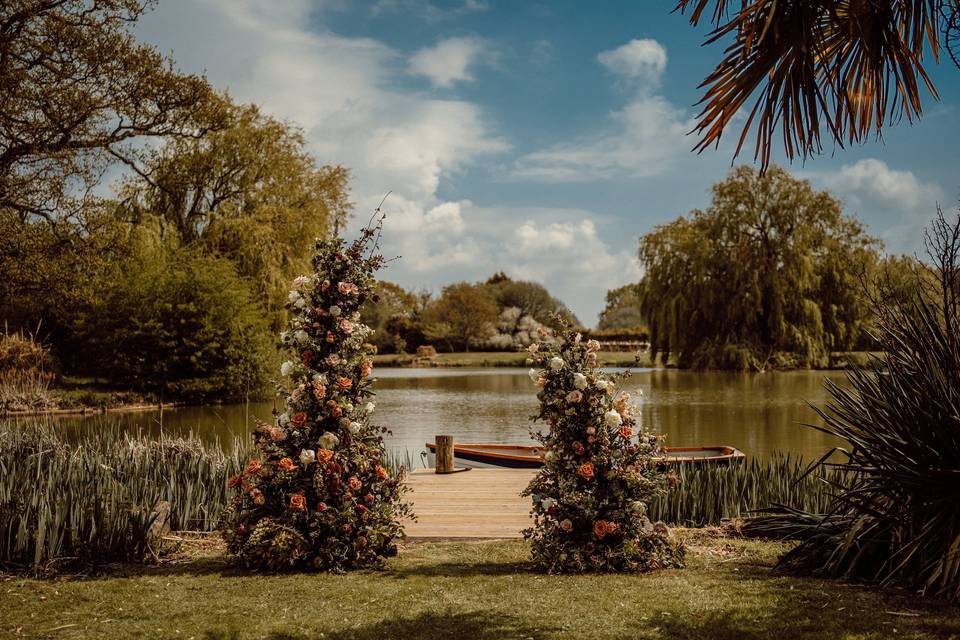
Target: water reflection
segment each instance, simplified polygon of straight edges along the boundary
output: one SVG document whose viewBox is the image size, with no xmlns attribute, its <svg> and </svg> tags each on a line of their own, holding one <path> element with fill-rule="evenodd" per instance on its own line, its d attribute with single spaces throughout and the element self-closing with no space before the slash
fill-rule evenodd
<svg viewBox="0 0 960 640">
<path fill-rule="evenodd" d="M 829 436 L 801 425 L 817 419 L 807 402 L 823 405 L 827 397 L 823 385 L 825 379 L 844 380 L 841 372 L 791 372 L 749 375 L 641 369 L 625 382 L 625 388 L 636 395 L 642 390 L 642 417 L 647 429 L 668 434 L 668 446 L 689 446 L 725 444 L 736 446 L 750 455 L 763 456 L 776 449 L 817 457 L 836 444 Z M 378 371 L 376 420 L 393 431 L 386 441 L 391 449 L 417 452 L 437 433 L 451 433 L 459 442 L 528 442 L 529 416 L 536 412 L 536 389 L 522 369 L 387 369 Z M 235 436 L 246 436 L 254 417 L 270 421 L 273 403 L 252 403 L 248 405 L 213 405 L 144 413 L 110 414 L 109 419 L 128 429 L 176 434 L 194 432 L 205 438 L 231 442 Z M 102 424 L 101 418 L 69 416 L 55 419 L 67 432 Z"/>
</svg>

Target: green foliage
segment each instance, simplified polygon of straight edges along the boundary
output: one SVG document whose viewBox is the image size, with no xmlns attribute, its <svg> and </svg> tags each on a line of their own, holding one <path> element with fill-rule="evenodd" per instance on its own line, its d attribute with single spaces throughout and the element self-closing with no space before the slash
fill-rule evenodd
<svg viewBox="0 0 960 640">
<path fill-rule="evenodd" d="M 226 478 L 241 467 L 241 453 L 226 454 L 219 446 L 206 446 L 194 438 L 154 440 L 144 436 L 123 434 L 113 424 L 99 423 L 73 444 L 62 439 L 61 429 L 52 422 L 37 421 L 24 424 L 14 423 L 0 430 L 0 563 L 8 567 L 51 570 L 77 564 L 94 564 L 120 560 L 142 561 L 158 542 L 150 532 L 159 502 L 170 503 L 170 526 L 174 529 L 211 530 L 216 523 L 217 507 L 226 501 Z"/>
<path fill-rule="evenodd" d="M 275 360 L 265 312 L 231 261 L 206 255 L 195 248 L 178 247 L 174 242 L 156 242 L 144 233 L 135 238 L 136 254 L 124 264 L 125 276 L 105 284 L 101 297 L 75 318 L 76 346 L 84 372 L 102 377 L 112 383 L 156 392 L 166 397 L 194 400 L 238 400 L 264 392 L 266 371 Z"/>
<path fill-rule="evenodd" d="M 531 428 L 531 436 L 544 446 L 544 465 L 523 493 L 532 497 L 534 525 L 523 533 L 531 543 L 534 564 L 551 572 L 616 571 L 640 571 L 683 565 L 683 549 L 662 522 L 652 523 L 647 515 L 649 502 L 667 491 L 666 476 L 655 461 L 661 450 L 660 438 L 637 429 L 636 408 L 629 403 L 629 394 L 615 390 L 622 375 L 607 376 L 599 369 L 597 341 L 583 342 L 580 334 L 564 328 L 558 334 L 559 341 L 540 341 L 529 349 L 540 370 L 531 369 L 531 376 L 541 389 L 539 413 L 532 419 L 546 422 L 546 433 Z"/>
<path fill-rule="evenodd" d="M 335 571 L 378 565 L 395 550 L 392 542 L 404 533 L 400 520 L 409 513 L 409 506 L 401 501 L 403 472 L 390 474 L 382 436 L 386 429 L 372 424 L 372 362 L 363 347 L 371 329 L 360 323 L 360 309 L 374 293 L 374 274 L 384 264 L 376 243 L 381 227 L 366 228 L 355 242 L 346 247 L 342 238 L 317 241 L 313 275 L 296 277 L 287 302 L 293 315 L 281 341 L 291 357 L 280 369 L 287 382 L 285 410 L 273 425 L 260 423 L 254 435 L 254 450 L 247 468 L 229 481 L 236 494 L 224 513 L 221 531 L 231 553 L 247 566 L 273 570 L 296 567 Z"/>
<path fill-rule="evenodd" d="M 377 281 L 374 292 L 361 308 L 361 322 L 373 330 L 370 341 L 377 349 L 378 353 L 403 353 L 413 350 L 425 341 L 421 335 L 419 339 L 412 332 L 428 299 L 428 294 L 424 293 L 418 294 L 412 293 L 393 283 L 385 281 Z"/>
<path fill-rule="evenodd" d="M 869 368 L 848 373 L 849 388 L 829 383 L 831 401 L 819 411 L 822 423 L 817 428 L 842 440 L 845 460 L 835 466 L 848 474 L 846 480 L 833 483 L 835 497 L 821 514 L 785 509 L 763 522 L 767 530 L 778 528 L 804 541 L 781 560 L 783 567 L 825 575 L 852 576 L 885 584 L 896 584 L 955 601 L 960 599 L 960 455 L 957 406 L 960 399 L 960 217 L 951 224 L 940 213 L 927 240 L 938 285 L 921 292 L 919 300 L 907 305 L 883 303 L 880 309 L 880 341 L 884 354 L 874 358 Z"/>
<path fill-rule="evenodd" d="M 496 300 L 484 285 L 462 282 L 444 286 L 441 296 L 426 308 L 423 315 L 423 330 L 427 338 L 445 343 L 449 349 L 466 351 L 494 334 L 498 311 Z"/>
<path fill-rule="evenodd" d="M 126 182 L 122 191 L 125 210 L 133 220 L 156 215 L 184 246 L 199 245 L 205 253 L 231 259 L 241 276 L 248 277 L 271 314 L 272 329 L 280 330 L 287 285 L 294 276 L 308 269 L 313 241 L 344 222 L 350 206 L 346 197 L 347 170 L 338 166 L 318 166 L 307 150 L 302 130 L 265 115 L 254 105 L 226 106 L 227 127 L 198 138 L 175 138 L 149 157 L 144 168 Z"/>
<path fill-rule="evenodd" d="M 523 316 L 530 316 L 541 324 L 558 329 L 563 323 L 577 327 L 581 324 L 574 314 L 559 300 L 551 295 L 543 285 L 529 281 L 514 280 L 501 271 L 489 278 L 484 284 L 495 300 L 500 311 L 511 308 L 518 308 Z"/>
<path fill-rule="evenodd" d="M 724 181 L 714 185 L 712 205 L 705 211 L 695 210 L 689 216 L 659 227 L 641 239 L 639 255 L 646 273 L 640 285 L 641 313 L 649 319 L 653 351 L 662 353 L 665 361 L 672 353 L 684 367 L 762 370 L 775 364 L 779 353 L 793 354 L 787 359 L 795 366 L 827 367 L 830 351 L 849 351 L 857 342 L 871 316 L 868 301 L 860 286 L 860 278 L 870 274 L 877 260 L 878 242 L 867 235 L 858 221 L 843 215 L 840 203 L 828 193 L 814 191 L 806 181 L 797 180 L 776 166 L 762 175 L 750 167 L 739 167 Z"/>
</svg>

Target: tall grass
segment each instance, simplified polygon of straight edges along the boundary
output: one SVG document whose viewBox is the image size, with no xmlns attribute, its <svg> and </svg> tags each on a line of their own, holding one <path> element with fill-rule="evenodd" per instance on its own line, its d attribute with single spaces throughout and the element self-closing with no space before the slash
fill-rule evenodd
<svg viewBox="0 0 960 640">
<path fill-rule="evenodd" d="M 149 552 L 153 541 L 151 531 L 160 502 L 170 503 L 170 528 L 212 530 L 227 498 L 227 478 L 242 468 L 243 454 L 239 445 L 231 449 L 205 444 L 195 437 L 155 439 L 141 434 L 123 434 L 116 426 L 104 425 L 71 443 L 57 436 L 53 425 L 45 420 L 0 430 L 0 564 L 37 570 L 59 563 L 93 563 L 118 560 L 141 561 Z"/>
</svg>

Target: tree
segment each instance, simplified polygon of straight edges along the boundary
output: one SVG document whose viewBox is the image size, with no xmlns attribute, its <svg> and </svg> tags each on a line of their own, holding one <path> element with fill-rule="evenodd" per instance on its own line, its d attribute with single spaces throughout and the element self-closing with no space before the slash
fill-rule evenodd
<svg viewBox="0 0 960 640">
<path fill-rule="evenodd" d="M 488 278 L 485 284 L 489 289 L 501 311 L 513 307 L 520 309 L 522 315 L 529 315 L 539 322 L 549 326 L 557 326 L 558 322 L 566 321 L 571 324 L 580 325 L 579 321 L 563 302 L 553 297 L 543 285 L 534 282 L 514 280 L 501 271 Z"/>
<path fill-rule="evenodd" d="M 199 243 L 207 252 L 231 258 L 242 275 L 254 281 L 272 313 L 275 329 L 280 327 L 287 283 L 296 274 L 308 269 L 311 243 L 344 221 L 350 206 L 347 200 L 347 170 L 338 166 L 319 166 L 306 149 L 301 130 L 260 113 L 256 105 L 228 106 L 228 126 L 199 138 L 173 139 L 147 157 L 121 191 L 129 217 L 137 221 L 145 215 L 158 215 L 184 245 Z"/>
<path fill-rule="evenodd" d="M 443 288 L 441 296 L 427 307 L 424 313 L 424 328 L 428 338 L 446 341 L 451 350 L 460 349 L 469 352 L 471 345 L 493 335 L 498 313 L 497 303 L 483 285 L 462 282 L 449 285 Z"/>
<path fill-rule="evenodd" d="M 683 566 L 683 550 L 663 523 L 651 523 L 646 514 L 648 501 L 667 492 L 667 477 L 654 460 L 661 455 L 661 439 L 639 429 L 637 411 L 626 392 L 617 393 L 617 384 L 626 374 L 609 376 L 600 370 L 597 359 L 598 341 L 582 342 L 580 334 L 562 328 L 556 341 L 543 341 L 530 346 L 531 355 L 539 368 L 529 371 L 538 388 L 539 412 L 535 419 L 547 424 L 547 432 L 531 429 L 531 436 L 542 444 L 545 464 L 523 493 L 532 497 L 534 525 L 523 533 L 530 540 L 534 564 L 550 572 L 637 571 Z"/>
<path fill-rule="evenodd" d="M 374 293 L 361 310 L 361 321 L 372 329 L 371 343 L 377 347 L 379 353 L 404 352 L 411 346 L 407 341 L 409 328 L 418 320 L 429 299 L 429 293 L 412 293 L 393 283 L 381 280 L 376 283 Z M 419 346 L 422 342 L 413 346 Z"/>
<path fill-rule="evenodd" d="M 280 340 L 292 356 L 280 369 L 287 383 L 286 408 L 275 424 L 260 423 L 254 435 L 254 452 L 245 471 L 229 481 L 237 494 L 222 520 L 221 530 L 231 553 L 247 566 L 272 570 L 295 567 L 334 571 L 378 565 L 395 551 L 393 540 L 404 533 L 399 519 L 409 514 L 409 506 L 400 502 L 402 473 L 392 475 L 385 466 L 383 435 L 386 429 L 372 425 L 372 362 L 362 347 L 371 329 L 359 323 L 359 310 L 373 292 L 375 272 L 384 262 L 376 247 L 380 227 L 368 228 L 348 247 L 341 238 L 317 241 L 313 275 L 297 277 L 288 300 L 293 317 Z"/>
<path fill-rule="evenodd" d="M 116 161 L 135 162 L 134 143 L 145 138 L 199 137 L 223 124 L 220 102 L 203 77 L 183 74 L 175 70 L 171 60 L 150 47 L 136 44 L 129 30 L 146 9 L 141 0 L 5 0 L 0 7 L 0 213 L 18 216 L 21 221 L 42 219 L 54 225 L 65 220 L 81 220 L 107 167 Z"/>
<path fill-rule="evenodd" d="M 960 0 L 886 0 L 851 2 L 847 0 L 746 0 L 734 3 L 729 0 L 678 0 L 677 10 L 690 12 L 690 22 L 696 26 L 709 15 L 715 28 L 706 39 L 708 44 L 732 38 L 720 63 L 701 85 L 706 87 L 696 129 L 701 138 L 695 149 L 701 151 L 719 142 L 720 137 L 754 94 L 758 95 L 748 114 L 736 148 L 739 155 L 752 126 L 756 127 L 754 158 L 760 158 L 763 169 L 768 166 L 778 127 L 788 159 L 821 152 L 823 134 L 840 146 L 864 142 L 873 133 L 880 137 L 884 125 L 905 118 L 911 122 L 922 115 L 922 89 L 937 99 L 937 92 L 923 66 L 926 51 L 938 63 L 941 40 L 956 63 L 960 31 Z"/>
<path fill-rule="evenodd" d="M 861 295 L 861 274 L 870 272 L 878 257 L 879 242 L 866 235 L 860 222 L 843 215 L 840 203 L 828 193 L 814 191 L 806 181 L 797 180 L 776 166 L 763 175 L 748 167 L 739 167 L 713 188 L 713 201 L 706 211 L 695 210 L 688 216 L 657 228 L 641 239 L 639 257 L 646 271 L 640 286 L 641 312 L 649 319 L 654 353 L 677 354 L 681 365 L 702 368 L 761 369 L 778 364 L 782 355 L 799 366 L 826 366 L 831 351 L 847 350 L 855 344 L 870 316 L 866 298 Z"/>
<path fill-rule="evenodd" d="M 640 292 L 637 284 L 629 284 L 606 292 L 606 308 L 601 312 L 597 328 L 600 330 L 634 328 L 645 326 L 646 322 L 640 310 Z"/>
</svg>

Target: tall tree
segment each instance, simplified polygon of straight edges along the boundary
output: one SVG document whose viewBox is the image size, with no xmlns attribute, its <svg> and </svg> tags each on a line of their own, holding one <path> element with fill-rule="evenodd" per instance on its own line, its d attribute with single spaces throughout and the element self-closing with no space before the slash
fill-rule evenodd
<svg viewBox="0 0 960 640">
<path fill-rule="evenodd" d="M 869 317 L 866 301 L 860 294 L 860 278 L 877 260 L 879 242 L 868 236 L 859 222 L 843 214 L 840 202 L 826 192 L 819 192 L 775 166 L 763 175 L 748 167 L 737 167 L 727 179 L 713 186 L 713 201 L 706 211 L 694 210 L 689 216 L 659 227 L 641 239 L 639 257 L 646 271 L 641 285 L 641 310 L 649 320 L 654 351 L 678 355 L 682 365 L 712 368 L 763 368 L 775 363 L 779 353 L 794 353 L 797 365 L 825 366 L 831 351 L 848 349 L 855 343 Z"/>
<path fill-rule="evenodd" d="M 424 314 L 424 327 L 428 338 L 446 341 L 451 349 L 462 349 L 468 352 L 473 344 L 494 334 L 498 311 L 497 304 L 484 285 L 461 282 L 444 287 L 441 296 L 428 307 Z"/>
<path fill-rule="evenodd" d="M 960 0 L 742 0 L 678 0 L 677 10 L 689 12 L 692 25 L 708 20 L 715 26 L 707 39 L 707 44 L 730 40 L 722 60 L 701 85 L 706 87 L 696 128 L 701 138 L 695 149 L 701 151 L 719 142 L 721 135 L 755 94 L 737 145 L 738 155 L 752 127 L 756 129 L 754 156 L 765 168 L 769 163 L 778 128 L 788 158 L 820 153 L 825 135 L 840 146 L 864 142 L 872 134 L 880 135 L 884 126 L 904 118 L 911 122 L 921 117 L 923 92 L 937 99 L 937 92 L 924 67 L 926 53 L 937 63 L 942 42 L 955 62 L 960 41 Z"/>
<path fill-rule="evenodd" d="M 133 163 L 136 142 L 149 137 L 199 137 L 223 124 L 219 101 L 204 78 L 175 71 L 172 61 L 151 47 L 136 43 L 129 30 L 142 15 L 146 5 L 139 0 L 6 0 L 0 4 L 0 214 L 15 214 L 22 221 L 39 218 L 51 223 L 80 219 L 108 165 L 120 159 Z"/>
<path fill-rule="evenodd" d="M 644 326 L 646 322 L 640 309 L 640 294 L 639 287 L 635 284 L 628 284 L 621 287 L 608 291 L 606 295 L 606 305 L 599 318 L 598 329 L 620 329 Z"/>
</svg>

